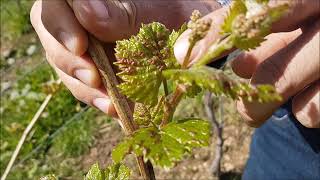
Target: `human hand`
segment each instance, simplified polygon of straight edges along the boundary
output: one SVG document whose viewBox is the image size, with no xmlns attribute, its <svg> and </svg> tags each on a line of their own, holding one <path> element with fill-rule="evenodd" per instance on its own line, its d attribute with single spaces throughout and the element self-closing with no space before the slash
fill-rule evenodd
<svg viewBox="0 0 320 180">
<path fill-rule="evenodd" d="M 36 31 L 45 50 L 47 59 L 50 64 L 67 87 L 77 99 L 87 104 L 95 106 L 104 112 L 112 116 L 116 117 L 116 112 L 103 86 L 98 72 L 92 60 L 87 52 L 88 42 L 87 31 L 91 33 L 99 39 L 107 43 L 111 43 L 117 40 L 130 37 L 130 35 L 135 34 L 142 23 L 147 23 L 157 21 L 164 23 L 168 28 L 176 28 L 183 22 L 187 21 L 193 9 L 197 9 L 206 14 L 220 7 L 220 5 L 214 1 L 168 1 L 155 0 L 151 1 L 125 1 L 85 0 L 61 0 L 57 1 L 49 0 L 39 0 L 34 3 L 31 12 L 31 22 Z M 113 44 L 106 45 L 107 51 L 112 53 Z"/>
<path fill-rule="evenodd" d="M 249 102 L 241 100 L 237 102 L 237 106 L 238 110 L 247 124 L 254 127 L 258 127 L 264 123 L 272 114 L 277 109 L 290 98 L 293 98 L 292 107 L 293 113 L 300 123 L 307 127 L 314 128 L 320 128 L 320 70 L 319 43 L 320 41 L 319 36 L 320 20 L 316 19 L 320 13 L 320 1 L 297 1 L 292 1 L 291 6 L 287 15 L 280 19 L 280 21 L 274 24 L 272 28 L 273 34 L 268 35 L 266 40 L 259 48 L 240 54 L 232 63 L 232 68 L 238 76 L 249 79 L 251 84 L 269 84 L 274 85 L 276 90 L 284 99 L 280 102 L 276 102 L 264 104 L 253 102 Z M 212 29 L 194 48 L 191 54 L 192 63 L 198 60 L 208 48 L 211 42 L 218 38 L 220 30 L 216 28 L 221 24 L 229 8 L 223 8 L 209 14 L 205 18 L 211 18 L 213 21 Z M 178 60 L 182 63 L 188 47 L 188 32 L 185 32 L 178 40 L 175 46 L 175 54 Z M 275 4 L 283 1 L 270 0 L 270 4 Z"/>
</svg>

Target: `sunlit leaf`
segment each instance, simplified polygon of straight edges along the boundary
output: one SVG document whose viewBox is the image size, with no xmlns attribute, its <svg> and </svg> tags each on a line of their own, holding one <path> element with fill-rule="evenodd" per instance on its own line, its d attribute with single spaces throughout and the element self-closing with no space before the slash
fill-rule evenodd
<svg viewBox="0 0 320 180">
<path fill-rule="evenodd" d="M 135 105 L 133 117 L 134 118 L 134 122 L 139 126 L 147 126 L 151 124 L 149 123 L 153 123 L 158 125 L 160 124 L 163 117 L 163 104 L 164 106 L 163 100 L 156 105 L 158 106 L 150 106 L 139 103 L 136 103 Z"/>
<path fill-rule="evenodd" d="M 224 95 L 231 98 L 235 99 L 239 99 L 240 97 L 249 101 L 254 101 L 265 102 L 276 101 L 281 99 L 280 95 L 276 92 L 273 86 L 269 85 L 261 85 L 253 86 L 244 81 L 233 79 L 222 71 L 204 66 L 189 69 L 183 70 L 167 70 L 163 72 L 164 77 L 173 80 L 177 83 L 183 84 L 191 86 L 198 86 L 204 90 L 208 90 L 217 95 Z"/>
<path fill-rule="evenodd" d="M 87 174 L 85 177 L 85 180 L 104 180 L 104 178 L 103 174 L 100 169 L 98 163 L 96 163 L 92 165 Z"/>
<path fill-rule="evenodd" d="M 118 163 L 108 167 L 104 172 L 105 176 L 104 180 L 128 180 L 130 176 L 131 172 L 131 170 L 123 164 Z"/>
<path fill-rule="evenodd" d="M 122 93 L 134 101 L 150 105 L 155 105 L 157 101 L 157 97 L 162 80 L 161 70 L 168 69 L 176 67 L 176 62 L 173 55 L 172 44 L 176 39 L 179 34 L 170 35 L 170 31 L 162 24 L 155 22 L 147 25 L 142 25 L 139 32 L 136 36 L 133 36 L 128 40 L 117 41 L 116 52 L 116 56 L 118 60 L 115 64 L 119 67 L 120 71 L 118 75 L 124 82 L 119 87 Z"/>
<path fill-rule="evenodd" d="M 96 163 L 94 164 L 93 164 L 85 177 L 85 180 L 128 180 L 131 172 L 129 168 L 124 165 L 119 163 L 113 164 L 109 166 L 104 170 L 102 170 L 100 169 L 98 164 Z"/>
<path fill-rule="evenodd" d="M 232 31 L 232 24 L 235 18 L 240 14 L 245 14 L 247 11 L 247 9 L 243 1 L 241 0 L 234 0 L 232 3 L 231 7 L 228 13 L 228 15 L 225 19 L 223 24 L 221 26 L 222 32 L 221 32 L 222 34 L 227 33 L 231 33 Z"/>
<path fill-rule="evenodd" d="M 137 155 L 143 155 L 146 160 L 150 160 L 152 164 L 160 166 L 160 167 L 169 168 L 175 165 L 175 163 L 181 160 L 186 154 L 190 154 L 192 149 L 199 147 L 207 146 L 209 142 L 210 132 L 210 126 L 208 122 L 203 120 L 193 119 L 186 119 L 188 120 L 175 121 L 170 123 L 159 129 L 152 127 L 141 129 L 135 132 L 133 136 L 125 140 L 117 146 L 114 150 L 112 154 L 113 160 L 116 162 L 120 162 L 129 151 Z M 121 153 L 119 153 L 119 149 Z"/>
</svg>

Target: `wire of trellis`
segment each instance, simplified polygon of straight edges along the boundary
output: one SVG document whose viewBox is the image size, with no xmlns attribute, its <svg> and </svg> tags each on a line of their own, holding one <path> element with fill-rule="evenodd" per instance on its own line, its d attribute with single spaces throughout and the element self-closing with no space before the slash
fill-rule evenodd
<svg viewBox="0 0 320 180">
<path fill-rule="evenodd" d="M 83 114 L 90 108 L 90 106 L 86 106 L 79 112 L 66 121 L 66 123 L 65 123 L 60 127 L 53 133 L 49 136 L 41 143 L 29 153 L 22 159 L 15 164 L 13 168 L 14 169 L 20 164 L 24 163 L 27 160 L 33 156 L 31 155 L 33 155 L 41 150 L 45 145 L 49 143 L 61 132 L 68 126 L 77 119 Z"/>
<path fill-rule="evenodd" d="M 41 105 L 24 131 L 14 151 L 6 168 L 2 176 L 1 175 L 1 180 L 5 180 L 7 176 L 12 168 L 17 157 L 28 135 L 35 124 L 41 115 L 51 99 L 53 95 L 54 94 L 48 94 L 47 96 Z"/>
</svg>

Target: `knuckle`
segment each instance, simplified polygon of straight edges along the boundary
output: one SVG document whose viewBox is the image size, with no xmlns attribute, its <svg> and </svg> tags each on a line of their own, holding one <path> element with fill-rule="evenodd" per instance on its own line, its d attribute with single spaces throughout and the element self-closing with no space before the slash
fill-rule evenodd
<svg viewBox="0 0 320 180">
<path fill-rule="evenodd" d="M 76 64 L 71 62 L 72 61 L 66 61 L 67 58 L 65 54 L 59 50 L 59 47 L 54 50 L 48 51 L 46 53 L 46 57 L 51 66 L 52 65 L 53 65 L 60 69 L 62 71 L 72 76 L 75 68 Z"/>
<path fill-rule="evenodd" d="M 256 120 L 256 119 L 251 117 L 248 113 L 248 110 L 244 105 L 242 101 L 237 101 L 237 110 L 240 115 L 242 119 L 248 126 L 256 128 L 260 126 L 261 126 L 262 123 L 261 122 Z"/>
<path fill-rule="evenodd" d="M 68 86 L 68 88 L 71 92 L 72 95 L 78 100 L 86 104 L 90 105 L 90 98 L 87 94 L 89 93 L 82 93 L 77 90 L 78 89 L 70 88 Z"/>
<path fill-rule="evenodd" d="M 71 89 L 69 89 L 74 97 L 80 101 L 82 101 L 83 102 L 85 98 L 84 96 L 76 92 Z"/>
<path fill-rule="evenodd" d="M 278 64 L 280 63 L 280 61 L 266 60 L 259 65 L 254 75 L 252 83 L 257 84 L 269 84 L 274 85 L 277 92 L 285 96 L 286 97 L 285 93 L 294 86 L 294 83 L 293 85 L 290 77 L 289 79 L 289 73 L 282 64 Z"/>
<path fill-rule="evenodd" d="M 65 69 L 63 63 L 60 63 L 60 60 L 61 58 L 59 54 L 55 52 L 51 52 L 53 51 L 49 52 L 47 50 L 46 54 L 46 58 L 47 60 L 50 64 L 55 66 L 64 72 L 65 72 Z"/>
<path fill-rule="evenodd" d="M 266 83 L 271 83 L 276 84 L 276 82 L 282 74 L 280 68 L 279 69 L 278 65 L 271 61 L 266 61 L 262 63 L 259 69 L 260 72 L 267 77 L 266 81 L 268 82 Z"/>
<path fill-rule="evenodd" d="M 63 83 L 66 87 L 71 93 L 74 97 L 80 101 L 89 105 L 91 105 L 91 104 L 93 97 L 94 97 L 92 92 L 78 80 L 77 80 L 70 76 L 66 74 L 56 67 L 54 67 L 54 69 L 57 73 L 59 77 Z"/>
<path fill-rule="evenodd" d="M 55 59 L 56 58 L 53 58 L 47 51 L 45 54 L 45 56 L 47 61 L 51 67 L 53 67 L 56 72 L 57 70 L 55 69 L 59 67 L 56 66 Z"/>
</svg>

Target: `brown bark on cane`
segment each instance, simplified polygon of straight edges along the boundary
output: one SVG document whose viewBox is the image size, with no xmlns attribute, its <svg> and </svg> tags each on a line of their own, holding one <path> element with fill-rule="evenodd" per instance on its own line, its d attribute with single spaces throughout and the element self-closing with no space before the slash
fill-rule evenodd
<svg viewBox="0 0 320 180">
<path fill-rule="evenodd" d="M 98 69 L 103 81 L 104 86 L 107 90 L 112 102 L 114 105 L 116 110 L 119 117 L 119 124 L 121 124 L 126 135 L 129 136 L 134 132 L 135 128 L 133 121 L 132 111 L 129 105 L 127 98 L 119 92 L 117 86 L 119 83 L 115 74 L 112 68 L 111 62 L 108 58 L 101 43 L 93 36 L 89 35 L 89 53 Z M 136 157 L 140 172 L 144 179 L 151 180 L 155 179 L 155 176 L 153 170 L 152 164 L 149 162 L 145 163 L 142 156 Z"/>
</svg>

